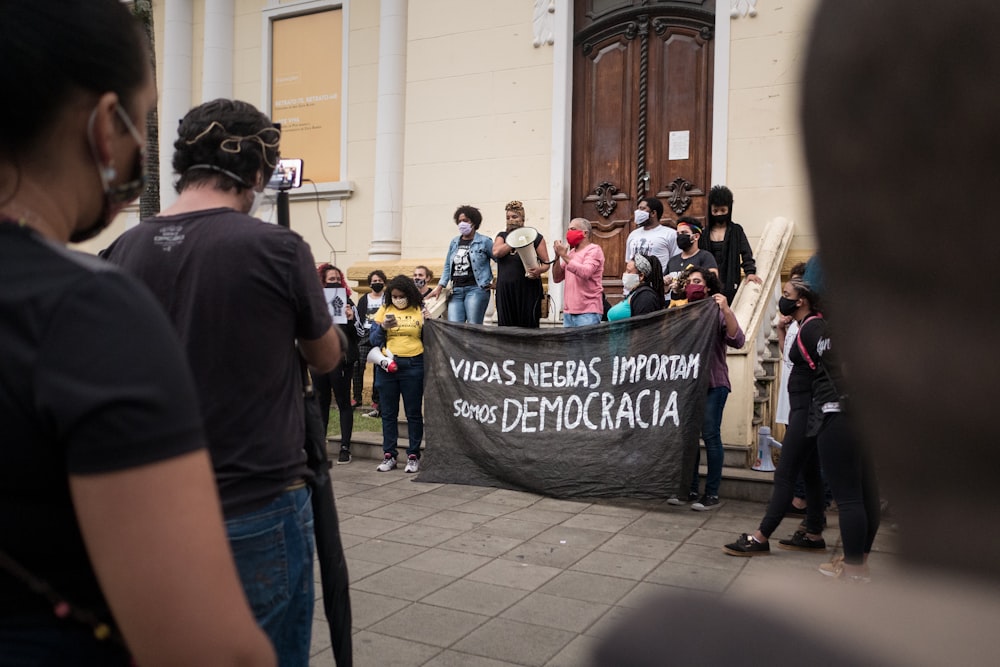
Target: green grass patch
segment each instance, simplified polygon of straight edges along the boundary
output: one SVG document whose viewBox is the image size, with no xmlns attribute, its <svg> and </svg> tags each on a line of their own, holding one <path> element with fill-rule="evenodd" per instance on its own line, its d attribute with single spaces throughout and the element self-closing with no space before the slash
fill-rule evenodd
<svg viewBox="0 0 1000 667">
<path fill-rule="evenodd" d="M 363 410 L 354 410 L 354 431 L 365 431 L 381 433 L 382 427 L 381 418 L 372 418 L 365 416 L 371 407 L 367 407 Z M 330 410 L 330 414 L 327 437 L 341 436 L 339 411 L 335 408 Z"/>
</svg>

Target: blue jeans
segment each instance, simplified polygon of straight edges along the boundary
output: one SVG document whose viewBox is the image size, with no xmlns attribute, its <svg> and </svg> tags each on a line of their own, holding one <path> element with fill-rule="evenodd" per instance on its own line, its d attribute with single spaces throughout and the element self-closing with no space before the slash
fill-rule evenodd
<svg viewBox="0 0 1000 667">
<path fill-rule="evenodd" d="M 564 328 L 568 328 L 585 326 L 597 324 L 601 323 L 601 314 L 595 313 L 572 314 L 563 312 L 563 322 Z"/>
<path fill-rule="evenodd" d="M 424 379 L 424 358 L 422 354 L 414 357 L 404 357 L 396 356 L 397 369 L 396 373 L 388 373 L 376 365 L 375 370 L 375 382 L 380 394 L 381 401 L 380 406 L 382 422 L 383 452 L 397 458 L 397 453 L 399 400 L 402 395 L 408 430 L 407 456 L 413 455 L 419 458 L 423 431 L 422 403 Z"/>
<path fill-rule="evenodd" d="M 468 287 L 454 287 L 448 302 L 448 322 L 467 322 L 473 324 L 483 324 L 486 310 L 488 306 L 490 297 L 490 290 L 476 286 Z"/>
<path fill-rule="evenodd" d="M 705 408 L 702 430 L 702 438 L 705 444 L 707 459 L 707 474 L 704 495 L 711 496 L 718 496 L 721 482 L 724 459 L 724 449 L 721 437 L 721 425 L 724 409 L 730 390 L 726 386 L 709 387 Z M 700 448 L 695 463 L 691 489 L 692 493 L 698 493 L 698 466 L 700 462 Z"/>
<path fill-rule="evenodd" d="M 307 667 L 309 660 L 314 599 L 313 553 L 314 547 L 313 518 L 310 488 L 284 492 L 264 508 L 227 520 L 226 529 L 242 585 L 258 623 L 273 643 L 281 667 Z"/>
</svg>

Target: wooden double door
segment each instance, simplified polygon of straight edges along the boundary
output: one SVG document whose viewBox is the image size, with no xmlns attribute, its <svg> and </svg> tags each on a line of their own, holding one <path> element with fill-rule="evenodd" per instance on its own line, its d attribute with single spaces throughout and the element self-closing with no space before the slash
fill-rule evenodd
<svg viewBox="0 0 1000 667">
<path fill-rule="evenodd" d="M 576 0 L 574 7 L 573 120 L 570 215 L 592 221 L 595 241 L 601 245 L 605 255 L 605 287 L 609 295 L 620 294 L 620 277 L 625 267 L 625 240 L 633 228 L 632 214 L 641 198 L 655 196 L 663 202 L 664 217 L 675 220 L 683 214 L 705 219 L 711 166 L 714 0 Z"/>
</svg>

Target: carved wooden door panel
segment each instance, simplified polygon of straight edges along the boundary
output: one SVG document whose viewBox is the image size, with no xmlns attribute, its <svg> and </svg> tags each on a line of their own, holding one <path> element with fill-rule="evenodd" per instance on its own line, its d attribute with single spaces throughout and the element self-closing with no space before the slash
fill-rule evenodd
<svg viewBox="0 0 1000 667">
<path fill-rule="evenodd" d="M 589 219 L 594 226 L 594 240 L 601 245 L 605 255 L 605 284 L 608 294 L 620 294 L 620 277 L 624 270 L 625 241 L 632 228 L 632 212 L 641 198 L 655 194 L 663 203 L 665 218 L 675 219 L 683 214 L 704 217 L 710 176 L 714 0 L 575 0 L 573 120 L 570 215 Z"/>
</svg>

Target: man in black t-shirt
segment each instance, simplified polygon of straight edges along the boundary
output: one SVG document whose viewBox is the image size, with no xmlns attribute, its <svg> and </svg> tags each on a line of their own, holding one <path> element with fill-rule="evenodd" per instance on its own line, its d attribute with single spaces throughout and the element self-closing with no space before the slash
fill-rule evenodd
<svg viewBox="0 0 1000 667">
<path fill-rule="evenodd" d="M 105 253 L 107 258 L 134 273 L 153 290 L 179 333 L 193 371 L 231 544 L 244 587 L 260 624 L 274 642 L 281 664 L 308 664 L 313 599 L 311 506 L 305 482 L 311 474 L 306 465 L 301 365 L 295 345 L 318 372 L 330 372 L 343 357 L 338 333 L 331 321 L 309 247 L 297 233 L 247 216 L 277 162 L 279 133 L 264 115 L 247 103 L 216 99 L 190 111 L 181 123 L 173 165 L 179 176 L 179 198 L 170 208 L 123 234 Z"/>
</svg>

